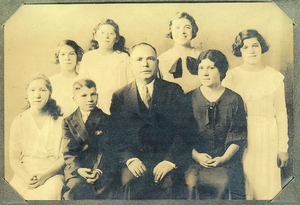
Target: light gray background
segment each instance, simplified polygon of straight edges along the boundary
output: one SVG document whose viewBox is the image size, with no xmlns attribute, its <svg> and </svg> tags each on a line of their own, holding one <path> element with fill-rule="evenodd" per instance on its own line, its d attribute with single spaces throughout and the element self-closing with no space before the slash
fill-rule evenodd
<svg viewBox="0 0 300 205">
<path fill-rule="evenodd" d="M 74 40 L 86 50 L 94 27 L 102 18 L 112 18 L 119 24 L 121 35 L 125 36 L 127 48 L 142 41 L 148 42 L 156 47 L 159 54 L 172 47 L 172 40 L 165 38 L 168 31 L 168 21 L 178 11 L 185 11 L 193 15 L 199 27 L 198 36 L 192 41 L 192 45 L 204 49 L 218 49 L 225 53 L 232 68 L 242 63 L 242 59 L 234 57 L 231 53 L 231 46 L 235 37 L 239 31 L 248 28 L 255 28 L 263 35 L 271 46 L 270 51 L 264 54 L 264 60 L 267 64 L 283 73 L 286 77 L 287 102 L 291 117 L 292 111 L 293 61 L 292 22 L 273 3 L 229 4 L 220 3 L 216 4 L 203 4 L 195 3 L 184 4 L 169 3 L 165 4 L 101 4 L 89 5 L 85 4 L 75 5 L 62 4 L 58 5 L 24 5 L 6 22 L 4 31 L 5 53 L 4 63 L 5 95 L 5 147 L 8 148 L 9 128 L 14 117 L 21 113 L 26 101 L 24 100 L 25 94 L 24 88 L 27 78 L 35 72 L 41 72 L 49 76 L 58 72 L 60 67 L 54 64 L 54 53 L 56 46 L 61 40 L 68 39 Z M 9 180 L 13 174 L 8 163 L 7 153 L 5 159 L 5 178 Z"/>
</svg>

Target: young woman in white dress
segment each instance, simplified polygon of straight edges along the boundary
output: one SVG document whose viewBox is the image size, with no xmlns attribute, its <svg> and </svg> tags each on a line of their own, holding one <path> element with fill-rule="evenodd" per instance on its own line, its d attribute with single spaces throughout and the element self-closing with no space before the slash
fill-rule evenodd
<svg viewBox="0 0 300 205">
<path fill-rule="evenodd" d="M 49 78 L 53 89 L 52 98 L 56 100 L 58 105 L 61 107 L 64 117 L 68 116 L 77 109 L 77 107 L 72 98 L 73 96 L 72 89 L 74 82 L 78 80 L 79 76 L 76 69 L 79 62 L 81 61 L 83 53 L 83 49 L 74 41 L 70 40 L 64 40 L 58 44 L 55 54 L 56 64 L 59 64 L 61 68 L 61 72 L 52 76 Z"/>
<path fill-rule="evenodd" d="M 52 88 L 49 80 L 46 76 L 39 74 L 32 78 L 27 87 L 27 99 L 29 103 L 28 108 L 13 120 L 10 132 L 10 164 L 13 171 L 14 175 L 10 183 L 25 200 L 60 200 L 64 177 L 63 176 L 61 170 L 64 164 L 64 160 L 62 156 L 61 147 L 61 112 L 55 101 L 51 97 Z"/>
<path fill-rule="evenodd" d="M 111 19 L 104 19 L 94 28 L 93 35 L 93 39 L 91 40 L 91 44 L 90 51 L 84 54 L 81 64 L 80 71 L 80 76 L 92 79 L 96 83 L 99 96 L 98 102 L 97 106 L 103 110 L 106 114 L 110 114 L 110 109 L 112 94 L 118 89 L 129 83 L 134 80 L 132 72 L 129 66 L 129 56 L 126 50 L 125 45 L 125 38 L 121 36 L 119 30 L 119 26 Z"/>
<path fill-rule="evenodd" d="M 191 46 L 191 40 L 197 37 L 198 27 L 193 17 L 189 14 L 185 12 L 178 12 L 171 20 L 169 24 L 169 33 L 166 37 L 173 39 L 174 45 L 172 48 L 162 54 L 158 57 L 159 61 L 160 77 L 167 81 L 174 82 L 180 85 L 184 91 L 186 93 L 200 86 L 201 85 L 198 78 L 197 74 L 198 68 L 196 61 L 201 51 L 200 49 Z"/>
<path fill-rule="evenodd" d="M 281 190 L 281 179 L 280 168 L 287 165 L 288 157 L 288 152 L 287 112 L 286 109 L 284 85 L 283 81 L 284 77 L 281 73 L 268 66 L 262 64 L 262 54 L 270 50 L 263 37 L 254 29 L 249 29 L 240 32 L 236 38 L 233 47 L 233 52 L 235 56 L 243 58 L 244 63 L 237 67 L 228 71 L 226 77 L 223 81 L 223 85 L 231 89 L 241 95 L 245 103 L 247 113 L 248 129 L 248 147 L 245 151 L 243 159 L 243 163 L 246 180 L 246 195 L 247 199 L 267 200 L 273 199 Z"/>
</svg>

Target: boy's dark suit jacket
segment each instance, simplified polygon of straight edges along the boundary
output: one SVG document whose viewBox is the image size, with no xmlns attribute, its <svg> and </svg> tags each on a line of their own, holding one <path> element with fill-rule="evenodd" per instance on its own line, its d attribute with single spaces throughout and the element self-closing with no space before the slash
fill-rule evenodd
<svg viewBox="0 0 300 205">
<path fill-rule="evenodd" d="M 152 103 L 148 111 L 142 101 L 135 81 L 127 85 L 114 93 L 111 106 L 111 115 L 114 121 L 115 129 L 117 138 L 121 161 L 121 163 L 126 163 L 127 160 L 131 158 L 138 158 L 147 166 L 148 165 L 152 167 L 163 160 L 167 160 L 176 164 L 177 166 L 181 164 L 180 156 L 189 151 L 184 145 L 185 139 L 188 136 L 186 123 L 184 121 L 185 110 L 183 101 L 184 97 L 184 93 L 179 85 L 165 81 L 161 79 L 155 79 L 152 97 Z"/>
<path fill-rule="evenodd" d="M 83 122 L 81 113 L 79 108 L 73 113 L 63 120 L 63 153 L 66 166 L 64 172 L 66 181 L 74 177 L 78 177 L 77 168 L 89 168 L 93 169 L 97 168 L 102 170 L 103 174 L 102 179 L 106 180 L 110 180 L 115 170 L 114 164 L 117 164 L 113 158 L 114 154 L 110 154 L 110 149 L 109 120 L 109 116 L 102 112 L 102 110 L 95 107 L 91 112 L 85 124 Z M 101 159 L 99 164 L 97 163 L 97 159 L 99 155 L 101 155 Z"/>
</svg>

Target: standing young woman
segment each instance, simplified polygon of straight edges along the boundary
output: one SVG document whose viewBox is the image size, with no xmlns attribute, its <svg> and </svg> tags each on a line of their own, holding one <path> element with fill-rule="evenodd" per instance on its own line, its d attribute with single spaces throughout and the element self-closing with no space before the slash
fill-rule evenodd
<svg viewBox="0 0 300 205">
<path fill-rule="evenodd" d="M 64 178 L 60 171 L 64 163 L 61 150 L 61 117 L 60 109 L 51 97 L 52 88 L 49 80 L 45 75 L 38 74 L 33 77 L 27 86 L 27 99 L 29 103 L 28 109 L 15 118 L 12 123 L 10 133 L 10 163 L 11 167 L 14 172 L 14 176 L 10 183 L 25 200 L 60 200 L 63 183 Z"/>
<path fill-rule="evenodd" d="M 196 60 L 199 55 L 201 51 L 198 49 L 191 46 L 191 40 L 197 36 L 198 28 L 197 24 L 192 16 L 185 12 L 178 12 L 169 23 L 169 33 L 166 37 L 173 39 L 174 43 L 173 47 L 158 57 L 159 61 L 160 77 L 167 81 L 174 82 L 180 85 L 184 91 L 186 93 L 200 86 L 200 83 L 197 74 L 198 66 L 197 68 Z"/>
<path fill-rule="evenodd" d="M 274 198 L 278 194 L 281 189 L 281 179 L 280 168 L 286 165 L 288 160 L 288 153 L 287 116 L 285 99 L 284 84 L 283 80 L 284 76 L 279 72 L 268 66 L 262 64 L 262 54 L 270 50 L 263 37 L 254 29 L 248 29 L 240 32 L 236 38 L 233 47 L 233 52 L 235 56 L 242 57 L 244 62 L 242 65 L 228 71 L 226 77 L 223 82 L 223 85 L 231 89 L 241 95 L 245 103 L 247 113 L 248 127 L 248 147 L 245 152 L 243 162 L 246 180 L 246 193 L 247 199 L 269 200 Z"/>
<path fill-rule="evenodd" d="M 81 61 L 83 53 L 83 49 L 74 41 L 70 40 L 64 40 L 58 44 L 55 54 L 56 64 L 59 64 L 61 68 L 61 72 L 50 77 L 51 84 L 53 89 L 52 94 L 52 98 L 56 100 L 57 104 L 61 107 L 64 117 L 68 116 L 78 108 L 72 99 L 73 95 L 72 88 L 75 81 L 79 79 L 78 72 L 77 74 L 76 68 L 79 62 Z"/>
<path fill-rule="evenodd" d="M 243 169 L 241 160 L 247 137 L 247 128 L 246 115 L 242 98 L 236 93 L 222 86 L 221 81 L 223 80 L 228 69 L 228 63 L 224 54 L 217 50 L 209 50 L 201 53 L 198 59 L 199 66 L 198 75 L 202 85 L 187 94 L 188 99 L 190 99 L 193 112 L 193 117 L 196 122 L 196 134 L 191 143 L 193 149 L 192 154 L 193 162 L 187 171 L 185 176 L 189 191 L 189 198 L 191 199 L 200 197 L 200 199 L 228 199 L 230 189 L 231 199 L 245 199 Z M 195 196 L 194 191 L 199 191 Z"/>
<path fill-rule="evenodd" d="M 106 114 L 110 114 L 110 109 L 112 94 L 118 89 L 122 87 L 130 82 L 134 79 L 132 72 L 129 66 L 129 56 L 125 48 L 125 38 L 121 36 L 119 30 L 119 26 L 111 19 L 105 19 L 100 22 L 94 29 L 93 35 L 93 39 L 91 41 L 91 46 L 90 51 L 85 54 L 84 55 L 82 60 L 79 74 L 83 77 L 87 77 L 91 79 L 96 83 L 99 96 L 99 98 L 97 106 L 103 110 Z"/>
</svg>

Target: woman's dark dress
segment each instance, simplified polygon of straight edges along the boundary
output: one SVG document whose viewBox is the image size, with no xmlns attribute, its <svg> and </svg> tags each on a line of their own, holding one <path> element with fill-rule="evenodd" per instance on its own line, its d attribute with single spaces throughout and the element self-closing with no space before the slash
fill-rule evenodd
<svg viewBox="0 0 300 205">
<path fill-rule="evenodd" d="M 191 142 L 194 149 L 200 153 L 207 153 L 213 158 L 223 155 L 228 147 L 232 144 L 236 144 L 240 147 L 239 151 L 225 164 L 220 167 L 214 168 L 203 168 L 200 164 L 195 162 L 190 167 L 186 174 L 198 174 L 200 183 L 197 185 L 212 187 L 221 183 L 220 179 L 227 185 L 227 180 L 221 177 L 225 176 L 229 182 L 228 184 L 232 199 L 241 198 L 245 198 L 243 169 L 241 160 L 244 148 L 246 144 L 247 136 L 247 128 L 246 115 L 242 98 L 236 93 L 226 88 L 224 92 L 216 102 L 209 102 L 203 95 L 199 87 L 188 93 L 187 96 L 190 101 L 191 108 L 193 111 L 193 117 L 197 125 L 197 132 Z M 226 185 L 224 191 L 228 190 Z M 223 192 L 221 196 L 225 196 Z M 210 179 L 207 178 L 208 175 Z M 201 188 L 199 190 L 201 193 Z"/>
</svg>

